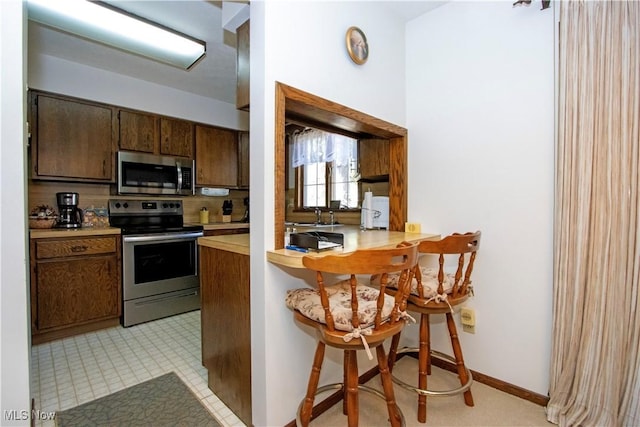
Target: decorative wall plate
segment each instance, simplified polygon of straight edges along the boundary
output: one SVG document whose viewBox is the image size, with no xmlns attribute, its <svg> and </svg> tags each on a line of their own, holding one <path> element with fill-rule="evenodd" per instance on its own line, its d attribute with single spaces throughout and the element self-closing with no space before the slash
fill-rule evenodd
<svg viewBox="0 0 640 427">
<path fill-rule="evenodd" d="M 346 45 L 350 57 L 356 64 L 361 65 L 365 63 L 368 59 L 369 49 L 366 37 L 363 31 L 357 27 L 353 26 L 346 31 Z"/>
</svg>

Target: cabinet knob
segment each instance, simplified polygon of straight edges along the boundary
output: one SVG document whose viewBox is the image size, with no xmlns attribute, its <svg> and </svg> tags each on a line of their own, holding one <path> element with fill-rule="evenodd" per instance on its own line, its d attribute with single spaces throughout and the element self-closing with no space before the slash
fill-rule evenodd
<svg viewBox="0 0 640 427">
<path fill-rule="evenodd" d="M 85 252 L 88 248 L 87 246 L 83 245 L 81 246 L 73 246 L 71 247 L 71 251 L 76 253 L 79 252 Z"/>
</svg>

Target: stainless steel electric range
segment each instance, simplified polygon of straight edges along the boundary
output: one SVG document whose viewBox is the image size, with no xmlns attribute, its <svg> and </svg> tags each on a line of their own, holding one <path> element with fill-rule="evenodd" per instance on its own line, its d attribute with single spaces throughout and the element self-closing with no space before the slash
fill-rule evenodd
<svg viewBox="0 0 640 427">
<path fill-rule="evenodd" d="M 181 200 L 150 199 L 138 200 L 112 199 L 109 203 L 109 220 L 111 226 L 121 228 L 122 238 L 123 312 L 123 326 L 127 327 L 144 322 L 193 310 L 200 309 L 200 294 L 198 272 L 198 255 L 197 238 L 203 236 L 203 226 L 185 226 L 183 222 L 183 206 Z"/>
</svg>

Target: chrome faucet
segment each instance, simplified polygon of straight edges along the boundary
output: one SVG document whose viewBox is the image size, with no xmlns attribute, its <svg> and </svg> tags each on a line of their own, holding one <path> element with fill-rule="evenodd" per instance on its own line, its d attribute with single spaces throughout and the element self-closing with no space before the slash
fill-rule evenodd
<svg viewBox="0 0 640 427">
<path fill-rule="evenodd" d="M 316 224 L 321 224 L 322 222 L 322 212 L 320 208 L 318 207 L 316 207 L 314 213 L 315 211 L 316 219 Z"/>
</svg>

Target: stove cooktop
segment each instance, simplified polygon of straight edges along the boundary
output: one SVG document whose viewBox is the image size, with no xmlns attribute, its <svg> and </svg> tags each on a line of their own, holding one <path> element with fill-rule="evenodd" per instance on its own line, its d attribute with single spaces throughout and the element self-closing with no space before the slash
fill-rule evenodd
<svg viewBox="0 0 640 427">
<path fill-rule="evenodd" d="M 161 199 L 151 200 L 147 199 L 141 200 L 113 199 L 109 201 L 109 221 L 111 226 L 120 228 L 123 235 L 142 234 L 176 233 L 197 232 L 203 232 L 203 227 L 199 225 L 183 225 L 183 208 L 181 200 L 169 200 Z"/>
<path fill-rule="evenodd" d="M 204 227 L 195 225 L 190 225 L 188 226 L 171 227 L 159 226 L 147 226 L 143 227 L 137 226 L 119 226 L 121 229 L 121 234 L 126 235 L 150 234 L 173 233 L 179 233 L 202 232 Z"/>
</svg>

